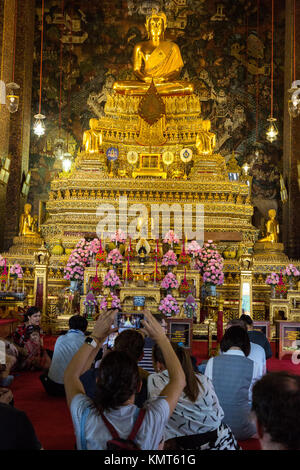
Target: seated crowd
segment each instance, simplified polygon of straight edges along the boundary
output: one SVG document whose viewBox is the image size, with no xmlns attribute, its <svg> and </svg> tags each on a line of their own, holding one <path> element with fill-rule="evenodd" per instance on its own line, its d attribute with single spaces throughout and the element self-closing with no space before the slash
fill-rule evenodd
<svg viewBox="0 0 300 470">
<path fill-rule="evenodd" d="M 53 352 L 45 349 L 43 343 L 43 333 L 40 327 L 41 314 L 37 307 L 30 307 L 22 324 L 18 327 L 11 340 L 2 340 L 6 351 L 6 367 L 0 371 L 0 431 L 3 438 L 0 442 L 0 449 L 41 449 L 42 445 L 36 436 L 33 426 L 24 412 L 14 407 L 13 395 L 9 387 L 14 377 L 12 371 L 41 370 L 40 379 L 46 394 L 66 397 L 73 423 L 77 449 L 90 450 L 121 449 L 164 450 L 241 450 L 239 442 L 251 438 L 258 438 L 262 449 L 300 450 L 300 377 L 287 372 L 267 373 L 266 360 L 272 356 L 270 345 L 263 334 L 253 330 L 250 317 L 243 315 L 240 319 L 229 321 L 220 344 L 220 353 L 197 366 L 195 360 L 183 346 L 169 342 L 164 326 L 166 322 L 162 315 L 153 316 L 148 310 L 144 312 L 143 328 L 139 330 L 129 329 L 122 331 L 116 336 L 113 346 L 109 346 L 107 339 L 114 330 L 114 322 L 116 311 L 110 310 L 100 315 L 90 336 L 86 336 L 88 322 L 83 316 L 75 315 L 70 318 L 68 332 L 58 337 Z M 152 364 L 148 368 L 143 361 L 144 353 L 150 344 L 152 348 Z"/>
</svg>

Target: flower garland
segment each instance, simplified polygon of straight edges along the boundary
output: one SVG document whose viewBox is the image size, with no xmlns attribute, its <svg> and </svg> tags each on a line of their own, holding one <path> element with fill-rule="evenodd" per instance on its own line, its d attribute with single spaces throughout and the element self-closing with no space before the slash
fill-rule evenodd
<svg viewBox="0 0 300 470">
<path fill-rule="evenodd" d="M 160 303 L 158 308 L 163 314 L 167 316 L 171 316 L 178 315 L 180 311 L 180 308 L 175 298 L 171 295 L 167 295 L 164 299 L 162 299 Z"/>
</svg>

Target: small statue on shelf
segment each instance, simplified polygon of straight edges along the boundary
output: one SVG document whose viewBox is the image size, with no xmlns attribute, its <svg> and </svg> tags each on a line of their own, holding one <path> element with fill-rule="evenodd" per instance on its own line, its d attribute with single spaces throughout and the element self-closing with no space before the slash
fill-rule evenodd
<svg viewBox="0 0 300 470">
<path fill-rule="evenodd" d="M 19 225 L 19 236 L 34 236 L 38 235 L 37 226 L 37 221 L 35 216 L 34 218 L 31 214 L 32 205 L 28 203 L 27 202 L 24 206 L 24 213 L 21 215 Z"/>
<path fill-rule="evenodd" d="M 269 217 L 270 217 L 266 224 L 266 230 L 267 234 L 266 237 L 265 237 L 261 239 L 257 241 L 259 242 L 267 242 L 278 243 L 279 225 L 278 221 L 276 219 L 276 210 L 272 209 L 271 208 L 268 212 Z"/>
</svg>

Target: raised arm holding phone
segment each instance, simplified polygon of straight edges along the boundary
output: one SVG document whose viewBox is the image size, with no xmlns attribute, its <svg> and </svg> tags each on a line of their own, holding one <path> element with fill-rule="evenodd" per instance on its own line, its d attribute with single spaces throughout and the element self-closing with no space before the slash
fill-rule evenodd
<svg viewBox="0 0 300 470">
<path fill-rule="evenodd" d="M 102 414 L 113 426 L 121 438 L 125 439 L 129 436 L 136 421 L 139 410 L 134 403 L 135 395 L 139 390 L 141 386 L 137 364 L 126 352 L 114 351 L 108 353 L 101 361 L 97 385 L 97 392 L 94 401 L 87 397 L 79 378 L 94 350 L 102 344 L 111 331 L 116 312 L 112 310 L 101 314 L 98 319 L 91 336 L 75 355 L 66 370 L 64 379 L 67 398 L 73 420 L 77 441 L 77 449 L 92 449 L 103 450 L 107 448 L 107 442 L 113 437 L 103 420 Z M 145 414 L 135 438 L 136 445 L 145 450 L 157 449 L 163 438 L 164 427 L 173 411 L 179 397 L 185 385 L 185 376 L 179 361 L 170 344 L 162 328 L 149 311 L 144 311 L 143 330 L 159 344 L 163 352 L 170 375 L 170 381 L 159 397 L 149 403 L 145 407 Z M 86 436 L 83 443 L 82 435 Z"/>
</svg>

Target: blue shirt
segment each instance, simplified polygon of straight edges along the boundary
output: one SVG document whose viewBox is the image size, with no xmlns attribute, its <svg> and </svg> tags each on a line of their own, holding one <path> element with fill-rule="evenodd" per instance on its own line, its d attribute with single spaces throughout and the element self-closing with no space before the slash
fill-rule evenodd
<svg viewBox="0 0 300 470">
<path fill-rule="evenodd" d="M 78 350 L 83 344 L 85 340 L 85 335 L 82 331 L 78 330 L 70 329 L 65 335 L 61 335 L 56 341 L 53 355 L 50 368 L 48 373 L 48 377 L 53 381 L 60 384 L 64 384 L 64 372 L 72 358 Z"/>
</svg>

